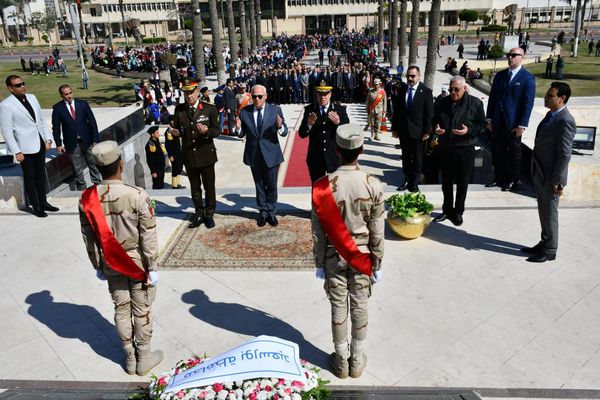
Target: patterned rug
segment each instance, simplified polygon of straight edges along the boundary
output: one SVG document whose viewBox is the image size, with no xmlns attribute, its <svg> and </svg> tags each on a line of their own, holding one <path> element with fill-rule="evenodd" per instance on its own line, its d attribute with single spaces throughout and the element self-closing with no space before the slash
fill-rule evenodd
<svg viewBox="0 0 600 400">
<path fill-rule="evenodd" d="M 215 215 L 216 227 L 209 230 L 203 225 L 196 229 L 188 229 L 189 221 L 182 222 L 158 265 L 164 269 L 195 270 L 238 270 L 242 269 L 261 270 L 308 270 L 313 268 L 311 227 L 309 213 L 302 214 L 278 216 L 279 224 L 276 228 L 269 225 L 258 227 L 256 223 L 256 214 L 234 215 Z"/>
</svg>

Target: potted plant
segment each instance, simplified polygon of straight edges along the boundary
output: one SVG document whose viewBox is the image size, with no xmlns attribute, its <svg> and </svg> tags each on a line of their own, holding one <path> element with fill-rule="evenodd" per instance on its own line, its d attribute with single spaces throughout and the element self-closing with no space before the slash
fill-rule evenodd
<svg viewBox="0 0 600 400">
<path fill-rule="evenodd" d="M 387 216 L 387 220 L 391 228 L 401 237 L 407 239 L 413 239 L 421 236 L 432 220 L 430 214 L 434 207 L 431 203 L 427 201 L 425 195 L 420 192 L 413 193 L 395 194 L 386 199 L 385 204 L 389 207 Z"/>
</svg>

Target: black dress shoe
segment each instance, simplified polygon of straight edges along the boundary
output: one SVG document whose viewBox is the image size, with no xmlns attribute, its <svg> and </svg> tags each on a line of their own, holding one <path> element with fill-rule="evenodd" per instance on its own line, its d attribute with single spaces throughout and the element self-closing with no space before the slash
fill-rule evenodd
<svg viewBox="0 0 600 400">
<path fill-rule="evenodd" d="M 395 149 L 401 149 L 401 145 L 400 144 L 396 144 L 395 146 L 394 144 Z"/>
<path fill-rule="evenodd" d="M 204 221 L 204 217 L 202 216 L 194 215 L 194 216 L 191 223 L 189 224 L 188 228 L 193 229 L 194 229 L 200 226 Z"/>
<path fill-rule="evenodd" d="M 46 212 L 41 208 L 33 208 L 33 214 L 38 217 L 41 218 L 47 217 L 48 216 Z"/>
<path fill-rule="evenodd" d="M 527 261 L 530 262 L 538 263 L 555 260 L 556 259 L 556 255 L 554 254 L 550 254 L 538 253 L 527 258 Z"/>
<path fill-rule="evenodd" d="M 278 225 L 278 221 L 276 216 L 270 216 L 267 218 L 267 222 L 272 226 L 276 226 Z"/>
<path fill-rule="evenodd" d="M 408 182 L 406 182 L 402 185 L 400 186 L 395 190 L 399 191 L 403 191 L 407 189 L 408 187 Z"/>
<path fill-rule="evenodd" d="M 519 250 L 522 252 L 528 254 L 538 254 L 543 252 L 543 248 L 541 243 L 539 243 L 532 247 L 524 247 Z"/>
<path fill-rule="evenodd" d="M 496 181 L 492 181 L 492 182 L 486 184 L 485 187 L 488 188 L 499 186 L 498 185 Z"/>
<path fill-rule="evenodd" d="M 260 227 L 262 227 L 266 225 L 266 217 L 260 214 L 257 220 L 257 225 Z"/>
<path fill-rule="evenodd" d="M 441 222 L 447 219 L 448 218 L 447 214 L 443 213 L 433 219 L 434 222 Z"/>
<path fill-rule="evenodd" d="M 514 183 L 510 183 L 503 186 L 501 190 L 505 192 L 508 191 L 514 192 L 515 191 L 517 186 L 516 182 L 512 182 Z"/>
<path fill-rule="evenodd" d="M 214 219 L 213 217 L 209 217 L 207 216 L 204 220 L 204 224 L 206 227 L 206 228 L 210 229 L 214 227 L 215 227 L 216 223 L 215 225 Z"/>
<path fill-rule="evenodd" d="M 46 202 L 42 207 L 43 211 L 58 212 L 59 210 L 60 209 Z"/>
<path fill-rule="evenodd" d="M 414 186 L 408 188 L 408 191 L 412 193 L 416 193 L 420 191 L 418 185 L 414 185 Z"/>
<path fill-rule="evenodd" d="M 462 215 L 458 214 L 451 218 L 450 217 L 451 222 L 456 226 L 460 226 L 463 224 L 463 220 Z"/>
</svg>

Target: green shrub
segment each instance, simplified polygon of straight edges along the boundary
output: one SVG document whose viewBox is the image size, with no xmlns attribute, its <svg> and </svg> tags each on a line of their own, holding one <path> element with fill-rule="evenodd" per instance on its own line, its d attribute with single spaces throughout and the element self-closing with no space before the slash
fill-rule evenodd
<svg viewBox="0 0 600 400">
<path fill-rule="evenodd" d="M 434 208 L 433 204 L 429 203 L 426 199 L 425 195 L 421 192 L 414 193 L 394 194 L 385 200 L 385 204 L 389 207 L 389 211 L 398 216 L 405 219 L 413 217 L 420 214 L 430 214 Z"/>
<path fill-rule="evenodd" d="M 489 59 L 495 59 L 503 57 L 505 54 L 503 47 L 499 44 L 494 44 L 490 49 L 488 56 Z"/>
<path fill-rule="evenodd" d="M 47 34 L 43 34 L 41 37 L 43 41 L 44 40 L 47 44 L 49 42 L 49 38 Z"/>
<path fill-rule="evenodd" d="M 491 25 L 481 27 L 481 31 L 488 32 L 503 32 L 507 31 L 507 27 L 502 25 L 493 24 Z"/>
<path fill-rule="evenodd" d="M 34 38 L 32 37 L 26 37 L 26 41 L 28 42 L 28 45 L 32 46 L 33 44 Z"/>
</svg>

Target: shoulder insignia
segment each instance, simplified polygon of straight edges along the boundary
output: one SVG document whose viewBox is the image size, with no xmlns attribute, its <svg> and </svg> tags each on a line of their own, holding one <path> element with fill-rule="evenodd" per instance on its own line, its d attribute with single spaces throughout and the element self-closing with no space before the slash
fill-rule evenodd
<svg viewBox="0 0 600 400">
<path fill-rule="evenodd" d="M 151 197 L 147 197 L 146 200 L 146 201 L 148 205 L 149 211 L 152 217 L 156 216 L 155 215 L 155 206 L 154 201 L 149 198 Z"/>
<path fill-rule="evenodd" d="M 150 145 L 149 146 L 149 151 L 153 153 L 156 151 L 156 146 L 152 144 Z"/>
<path fill-rule="evenodd" d="M 173 140 L 173 137 L 171 133 L 167 133 L 167 140 Z"/>
</svg>

